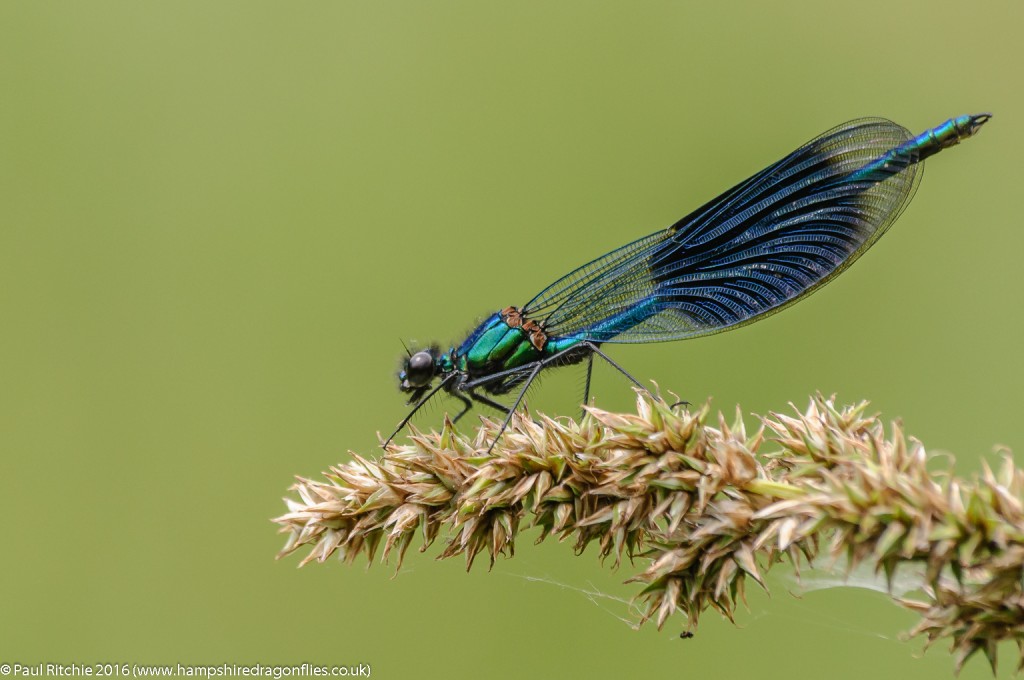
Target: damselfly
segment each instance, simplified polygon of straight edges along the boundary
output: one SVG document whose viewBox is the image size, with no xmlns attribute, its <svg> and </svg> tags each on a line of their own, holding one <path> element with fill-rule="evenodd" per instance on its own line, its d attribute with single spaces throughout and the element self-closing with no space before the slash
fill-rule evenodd
<svg viewBox="0 0 1024 680">
<path fill-rule="evenodd" d="M 440 389 L 464 403 L 457 421 L 477 402 L 506 413 L 499 437 L 533 381 L 544 369 L 587 362 L 584 403 L 588 403 L 594 355 L 603 359 L 643 389 L 639 382 L 600 349 L 603 343 L 643 343 L 683 339 L 711 334 L 751 323 L 791 305 L 829 282 L 874 244 L 909 203 L 918 185 L 923 160 L 975 134 L 991 114 L 956 117 L 915 137 L 907 129 L 882 118 L 857 119 L 830 130 L 691 213 L 668 228 L 625 245 L 567 274 L 522 306 L 509 306 L 487 318 L 459 344 L 443 352 L 437 345 L 407 355 L 399 375 L 400 387 L 414 407 L 389 438 L 388 443 Z M 515 391 L 516 395 L 510 407 L 491 398 Z"/>
</svg>

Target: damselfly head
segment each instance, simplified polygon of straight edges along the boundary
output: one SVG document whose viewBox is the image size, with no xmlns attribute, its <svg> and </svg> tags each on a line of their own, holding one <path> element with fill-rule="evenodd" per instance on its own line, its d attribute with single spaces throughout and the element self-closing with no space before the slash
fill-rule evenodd
<svg viewBox="0 0 1024 680">
<path fill-rule="evenodd" d="M 402 392 L 411 393 L 410 402 L 418 400 L 419 396 L 428 389 L 437 371 L 437 358 L 439 354 L 439 350 L 436 346 L 413 353 L 409 353 L 407 357 L 403 357 L 402 368 L 399 373 L 399 388 Z"/>
</svg>

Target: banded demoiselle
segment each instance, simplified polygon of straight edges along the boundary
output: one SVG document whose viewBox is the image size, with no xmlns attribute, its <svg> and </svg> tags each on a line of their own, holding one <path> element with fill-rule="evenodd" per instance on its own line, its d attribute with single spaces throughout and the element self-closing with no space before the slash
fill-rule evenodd
<svg viewBox="0 0 1024 680">
<path fill-rule="evenodd" d="M 991 114 L 959 116 L 917 136 L 889 120 L 874 118 L 853 120 L 826 132 L 666 228 L 610 252 L 563 276 L 521 307 L 509 306 L 488 317 L 459 344 L 443 352 L 437 345 L 408 355 L 399 374 L 400 387 L 414 407 L 389 439 L 388 443 L 440 389 L 464 403 L 456 422 L 477 402 L 506 413 L 498 439 L 533 381 L 547 368 L 587 362 L 584 403 L 588 403 L 594 355 L 603 359 L 643 389 L 641 384 L 600 349 L 604 343 L 646 343 L 697 337 L 743 326 L 779 311 L 819 289 L 861 256 L 894 222 L 914 195 L 925 159 L 975 134 Z M 491 398 L 515 391 L 516 395 L 510 407 Z"/>
</svg>

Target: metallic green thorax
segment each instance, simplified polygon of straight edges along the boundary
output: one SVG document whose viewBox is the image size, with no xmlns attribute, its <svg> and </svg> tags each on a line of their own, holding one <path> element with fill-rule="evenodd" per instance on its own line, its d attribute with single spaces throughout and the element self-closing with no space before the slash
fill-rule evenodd
<svg viewBox="0 0 1024 680">
<path fill-rule="evenodd" d="M 461 364 L 460 368 L 472 374 L 515 368 L 540 359 L 541 353 L 532 344 L 522 328 L 513 328 L 499 315 L 486 323 L 480 335 L 458 358 Z"/>
<path fill-rule="evenodd" d="M 518 310 L 510 307 L 493 315 L 480 324 L 460 346 L 439 357 L 439 363 L 442 370 L 458 370 L 472 377 L 483 376 L 520 367 L 554 355 L 579 343 L 582 339 L 572 338 L 549 339 L 539 324 L 523 319 Z"/>
</svg>

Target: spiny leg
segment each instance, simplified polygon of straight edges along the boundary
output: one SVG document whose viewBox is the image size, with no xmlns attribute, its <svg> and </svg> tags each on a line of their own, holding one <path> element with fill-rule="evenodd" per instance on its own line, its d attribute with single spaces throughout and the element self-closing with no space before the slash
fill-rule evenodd
<svg viewBox="0 0 1024 680">
<path fill-rule="evenodd" d="M 454 378 L 459 374 L 453 373 L 440 381 L 438 385 L 429 392 L 425 397 L 421 399 L 400 423 L 394 432 L 388 438 L 382 446 L 382 448 L 386 448 L 397 435 L 409 422 L 416 413 L 441 389 Z M 458 416 L 460 417 L 465 411 Z"/>
<path fill-rule="evenodd" d="M 453 390 L 448 393 L 463 402 L 463 408 L 451 421 L 453 424 L 458 422 L 464 415 L 472 409 L 472 402 L 462 395 Z"/>
<path fill-rule="evenodd" d="M 593 343 L 588 342 L 582 343 L 587 346 L 595 353 L 606 361 L 649 395 L 654 398 L 659 398 L 651 392 L 648 388 L 643 385 L 627 371 L 605 354 Z M 670 408 L 674 409 L 677 405 L 690 405 L 690 401 L 681 400 L 672 404 Z"/>
<path fill-rule="evenodd" d="M 587 356 L 587 368 L 585 384 L 584 397 L 582 402 L 583 406 L 589 405 L 589 398 L 593 364 L 593 352 Z M 587 415 L 584 408 L 582 415 Z"/>
<path fill-rule="evenodd" d="M 479 378 L 463 384 L 460 389 L 469 392 L 475 399 L 481 396 L 471 394 L 474 388 L 514 374 L 529 372 L 528 377 L 524 381 L 523 387 L 511 408 L 507 409 L 507 415 L 488 452 L 490 452 L 507 427 L 515 410 L 519 407 L 526 393 L 533 381 L 542 369 L 553 364 L 557 364 L 560 359 L 574 352 L 579 351 L 579 347 L 585 347 L 592 352 L 588 369 L 587 399 L 589 399 L 589 376 L 592 365 L 592 354 L 597 354 L 641 389 L 651 394 L 649 390 L 617 363 L 601 351 L 595 342 L 585 341 L 576 346 L 565 349 L 551 356 L 534 362 Z"/>
<path fill-rule="evenodd" d="M 653 396 L 649 389 L 643 385 L 633 376 L 617 363 L 600 350 L 598 346 L 594 343 L 589 341 L 581 343 L 587 347 L 594 353 L 602 358 L 631 381 L 637 386 Z"/>
<path fill-rule="evenodd" d="M 489 407 L 507 414 L 511 409 L 503 404 L 502 404 L 483 395 L 478 394 L 471 389 L 465 392 L 474 400 Z"/>
<path fill-rule="evenodd" d="M 492 450 L 506 429 L 511 419 L 515 412 L 519 407 L 530 385 L 539 373 L 542 368 L 546 365 L 546 362 L 536 362 L 533 369 L 525 380 L 523 387 L 520 391 L 513 405 L 509 408 L 508 413 L 493 441 L 488 449 L 488 455 Z"/>
<path fill-rule="evenodd" d="M 559 357 L 566 353 L 563 351 L 553 357 L 532 362 L 513 368 L 504 370 L 474 379 L 463 384 L 460 389 L 468 392 L 480 386 L 494 382 L 511 375 L 523 373 L 532 369 L 536 366 L 545 366 L 551 359 Z M 503 406 L 502 410 L 506 410 Z"/>
<path fill-rule="evenodd" d="M 585 347 L 592 353 L 588 358 L 590 362 L 588 366 L 587 399 L 589 396 L 590 372 L 592 367 L 593 353 L 598 355 L 626 377 L 638 387 L 646 391 L 650 394 L 650 390 L 641 383 L 620 365 L 605 354 L 596 343 L 589 341 L 583 341 L 578 345 L 567 348 L 549 357 L 517 367 L 482 377 L 465 383 L 462 389 L 467 390 L 472 389 L 510 375 L 543 368 L 556 363 L 565 356 L 578 351 L 580 347 Z"/>
<path fill-rule="evenodd" d="M 508 414 L 488 451 L 491 451 L 507 427 L 515 410 L 519 407 L 527 391 L 541 370 L 552 364 L 557 364 L 561 358 L 579 350 L 575 347 L 570 347 L 551 356 L 526 365 L 500 372 L 468 383 L 471 387 L 491 381 L 496 378 L 529 371 L 528 377 L 524 379 L 523 385 L 512 407 L 508 409 Z M 588 367 L 587 398 L 589 398 L 589 379 L 592 366 L 592 355 L 589 355 L 590 363 Z M 634 382 L 639 385 L 639 383 L 615 363 L 605 357 L 614 366 L 625 373 Z M 592 343 L 583 343 L 590 348 L 597 349 Z"/>
</svg>

